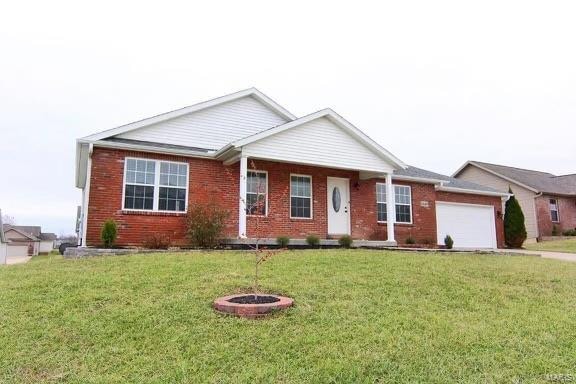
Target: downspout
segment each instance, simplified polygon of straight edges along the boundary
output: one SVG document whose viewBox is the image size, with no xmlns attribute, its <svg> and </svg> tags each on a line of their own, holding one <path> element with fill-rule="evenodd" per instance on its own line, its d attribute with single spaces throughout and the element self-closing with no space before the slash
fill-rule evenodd
<svg viewBox="0 0 576 384">
<path fill-rule="evenodd" d="M 93 145 L 91 142 L 89 145 L 87 163 L 86 179 L 83 196 L 82 215 L 82 233 L 81 246 L 86 248 L 87 244 L 86 238 L 87 236 L 87 229 L 88 209 L 90 189 L 92 162 Z"/>
<path fill-rule="evenodd" d="M 537 241 L 539 241 L 540 237 L 540 232 L 538 216 L 536 201 L 536 199 L 544 195 L 543 194 L 541 191 L 534 196 L 533 205 L 534 211 L 533 209 L 534 214 L 534 218 L 536 222 L 537 232 Z"/>
</svg>

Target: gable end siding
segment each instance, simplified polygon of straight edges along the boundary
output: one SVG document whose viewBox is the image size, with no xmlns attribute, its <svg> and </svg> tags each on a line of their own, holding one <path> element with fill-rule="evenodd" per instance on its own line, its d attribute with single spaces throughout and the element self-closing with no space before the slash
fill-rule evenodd
<svg viewBox="0 0 576 384">
<path fill-rule="evenodd" d="M 203 148 L 216 150 L 231 142 L 276 126 L 283 124 L 288 121 L 254 98 L 249 96 L 166 121 L 158 123 L 115 136 L 119 138 Z"/>
<path fill-rule="evenodd" d="M 497 190 L 507 191 L 510 185 L 513 192 L 521 207 L 525 217 L 525 222 L 528 239 L 534 239 L 538 237 L 538 228 L 536 216 L 536 211 L 535 200 L 536 194 L 533 192 L 474 166 L 469 165 L 461 171 L 457 178 L 493 188 Z M 505 203 L 503 203 L 503 213 Z"/>
<path fill-rule="evenodd" d="M 276 159 L 282 161 L 345 169 L 368 170 L 379 172 L 393 171 L 392 165 L 387 162 L 338 126 L 333 123 L 327 118 L 323 117 L 247 145 L 243 148 L 243 152 L 249 156 L 266 159 Z"/>
</svg>

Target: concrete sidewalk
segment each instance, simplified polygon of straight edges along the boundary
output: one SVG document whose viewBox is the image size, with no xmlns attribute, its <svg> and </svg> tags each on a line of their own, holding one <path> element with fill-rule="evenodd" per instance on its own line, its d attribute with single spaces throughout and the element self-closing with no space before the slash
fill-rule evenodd
<svg viewBox="0 0 576 384">
<path fill-rule="evenodd" d="M 27 263 L 32 257 L 27 256 L 23 256 L 21 257 L 7 257 L 6 261 L 6 265 L 10 265 L 21 264 Z"/>
<path fill-rule="evenodd" d="M 574 262 L 576 262 L 576 253 L 567 253 L 547 251 L 535 251 L 525 250 L 505 249 L 501 249 L 500 252 L 505 253 L 514 253 L 528 255 L 540 256 L 543 258 L 553 259 Z"/>
</svg>

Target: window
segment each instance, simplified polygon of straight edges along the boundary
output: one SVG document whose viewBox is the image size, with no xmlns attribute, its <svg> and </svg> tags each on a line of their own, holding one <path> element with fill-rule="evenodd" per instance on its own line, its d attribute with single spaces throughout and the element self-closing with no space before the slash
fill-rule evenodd
<svg viewBox="0 0 576 384">
<path fill-rule="evenodd" d="M 290 211 L 291 218 L 312 218 L 312 181 L 311 176 L 297 175 L 291 175 L 290 188 L 290 204 L 291 202 Z"/>
<path fill-rule="evenodd" d="M 186 209 L 188 182 L 188 165 L 184 163 L 180 163 L 130 158 L 125 158 L 124 197 L 124 205 L 123 209 L 138 210 L 184 212 Z"/>
<path fill-rule="evenodd" d="M 558 204 L 556 199 L 550 199 L 549 201 L 550 207 L 550 211 L 552 222 L 560 222 L 559 217 Z"/>
<path fill-rule="evenodd" d="M 402 223 L 412 223 L 411 214 L 411 188 L 408 186 L 394 185 L 395 197 L 396 218 L 395 222 Z M 377 183 L 376 186 L 377 210 L 377 218 L 378 222 L 387 222 L 386 190 L 386 184 L 381 183 Z"/>
<path fill-rule="evenodd" d="M 165 211 L 185 211 L 186 203 L 187 175 L 187 164 L 172 163 L 166 162 L 160 162 L 160 181 L 158 210 Z"/>
<path fill-rule="evenodd" d="M 267 214 L 267 173 L 264 171 L 247 171 L 247 177 L 246 210 L 248 215 L 261 215 L 263 216 Z"/>
<path fill-rule="evenodd" d="M 411 223 L 411 188 L 408 186 L 394 186 L 395 192 L 396 222 L 403 223 Z"/>
<path fill-rule="evenodd" d="M 381 183 L 376 183 L 377 205 L 377 222 L 387 222 L 386 194 L 386 185 Z"/>
<path fill-rule="evenodd" d="M 154 196 L 155 170 L 156 165 L 155 161 L 131 159 L 126 159 L 125 191 L 124 208 L 128 209 L 149 210 L 153 210 Z"/>
</svg>

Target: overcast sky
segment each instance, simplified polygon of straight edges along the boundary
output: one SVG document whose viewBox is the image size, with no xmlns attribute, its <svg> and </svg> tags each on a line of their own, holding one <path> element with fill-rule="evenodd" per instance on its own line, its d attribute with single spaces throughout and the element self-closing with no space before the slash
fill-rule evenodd
<svg viewBox="0 0 576 384">
<path fill-rule="evenodd" d="M 74 186 L 75 138 L 254 86 L 299 117 L 329 106 L 408 164 L 451 175 L 467 158 L 563 174 L 576 172 L 576 3 L 572 1 L 411 1 L 347 2 L 283 1 L 241 1 L 163 2 L 125 1 L 105 2 L 16 1 L 3 3 L 0 20 L 0 208 L 20 224 L 42 225 L 45 232 L 72 233 L 80 192 Z"/>
</svg>

